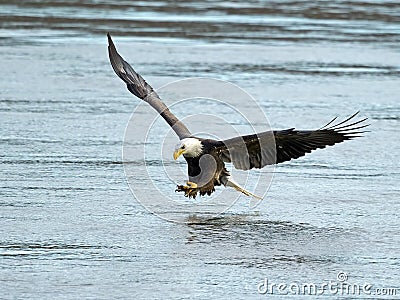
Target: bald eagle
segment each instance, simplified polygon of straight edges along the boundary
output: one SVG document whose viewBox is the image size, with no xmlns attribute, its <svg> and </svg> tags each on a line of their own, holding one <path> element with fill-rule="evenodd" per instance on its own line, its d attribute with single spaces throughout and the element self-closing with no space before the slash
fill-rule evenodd
<svg viewBox="0 0 400 300">
<path fill-rule="evenodd" d="M 336 118 L 318 130 L 297 130 L 293 128 L 282 130 L 261 132 L 261 133 L 235 137 L 227 140 L 206 139 L 193 136 L 186 126 L 170 111 L 150 85 L 120 56 L 109 34 L 107 34 L 109 44 L 108 49 L 110 62 L 114 71 L 126 84 L 129 91 L 137 97 L 148 103 L 160 114 L 176 133 L 180 140 L 173 153 L 173 157 L 176 161 L 182 154 L 188 164 L 188 180 L 185 185 L 178 185 L 175 192 L 183 192 L 186 197 L 194 198 L 199 194 L 203 196 L 212 194 L 215 190 L 215 186 L 223 185 L 227 187 L 232 187 L 245 195 L 260 198 L 246 190 L 233 180 L 225 166 L 226 162 L 232 163 L 236 169 L 247 170 L 254 168 L 262 168 L 268 165 L 280 163 L 301 157 L 316 149 L 321 149 L 359 136 L 363 133 L 362 129 L 369 125 L 364 123 L 368 118 L 354 120 L 358 112 L 341 122 L 335 124 Z"/>
</svg>

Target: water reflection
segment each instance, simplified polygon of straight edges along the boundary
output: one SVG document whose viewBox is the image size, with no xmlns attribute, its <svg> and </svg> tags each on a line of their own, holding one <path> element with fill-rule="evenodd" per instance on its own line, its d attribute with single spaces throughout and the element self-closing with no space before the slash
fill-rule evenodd
<svg viewBox="0 0 400 300">
<path fill-rule="evenodd" d="M 255 215 L 225 215 L 217 218 L 210 218 L 199 216 L 192 216 L 187 219 L 188 232 L 187 243 L 197 245 L 207 252 L 216 253 L 221 253 L 225 256 L 208 262 L 212 264 L 239 265 L 249 267 L 266 268 L 279 265 L 303 264 L 316 265 L 321 264 L 326 266 L 332 264 L 342 262 L 348 259 L 344 254 L 348 251 L 353 251 L 351 244 L 360 232 L 356 230 L 350 230 L 337 227 L 318 227 L 305 223 L 296 223 L 281 221 L 269 221 Z M 204 253 L 205 257 L 210 253 Z"/>
</svg>

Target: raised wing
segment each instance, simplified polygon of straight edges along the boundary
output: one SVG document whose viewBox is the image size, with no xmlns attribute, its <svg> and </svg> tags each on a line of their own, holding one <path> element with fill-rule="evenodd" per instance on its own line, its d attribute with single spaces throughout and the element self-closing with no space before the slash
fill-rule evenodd
<svg viewBox="0 0 400 300">
<path fill-rule="evenodd" d="M 369 125 L 364 123 L 368 118 L 364 118 L 354 122 L 350 122 L 358 113 L 358 112 L 341 122 L 333 125 L 335 118 L 326 125 L 317 130 L 296 130 L 293 128 L 285 130 L 275 131 L 269 131 L 251 135 L 237 137 L 223 141 L 219 141 L 216 145 L 220 152 L 221 158 L 226 162 L 232 162 L 235 168 L 244 170 L 248 170 L 254 168 L 261 168 L 267 165 L 276 164 L 298 158 L 314 150 L 324 148 L 359 136 L 363 133 L 362 129 Z"/>
<path fill-rule="evenodd" d="M 187 128 L 167 107 L 161 100 L 157 93 L 153 89 L 142 77 L 142 76 L 135 72 L 133 68 L 119 55 L 109 33 L 107 33 L 109 46 L 108 49 L 110 62 L 115 72 L 127 85 L 128 90 L 136 96 L 150 104 L 166 121 L 173 129 L 180 139 L 186 138 L 191 136 L 190 132 Z"/>
</svg>

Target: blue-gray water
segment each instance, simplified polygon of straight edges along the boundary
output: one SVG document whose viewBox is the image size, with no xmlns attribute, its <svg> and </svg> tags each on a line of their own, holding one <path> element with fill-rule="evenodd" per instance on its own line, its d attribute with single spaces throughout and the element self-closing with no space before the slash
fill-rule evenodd
<svg viewBox="0 0 400 300">
<path fill-rule="evenodd" d="M 321 283 L 335 280 L 338 272 L 347 272 L 349 283 L 371 283 L 373 288 L 400 287 L 399 229 L 400 205 L 399 140 L 400 100 L 400 5 L 395 1 L 253 1 L 246 3 L 187 1 L 183 2 L 163 1 L 140 2 L 122 1 L 2 1 L 0 5 L 0 229 L 0 299 L 71 299 L 82 298 L 105 299 L 268 298 L 257 293 L 257 287 L 265 278 L 274 283 Z M 201 215 L 181 215 L 187 224 L 170 223 L 146 211 L 132 196 L 125 178 L 121 154 L 125 127 L 138 100 L 128 93 L 109 65 L 105 37 L 107 31 L 112 32 L 120 52 L 155 87 L 186 77 L 203 77 L 221 79 L 235 83 L 250 93 L 264 109 L 273 128 L 318 128 L 337 115 L 344 117 L 358 110 L 369 119 L 370 131 L 362 138 L 316 152 L 303 158 L 277 167 L 271 187 L 265 199 L 256 209 L 249 211 L 246 198 L 242 198 L 229 212 L 211 220 Z M 158 153 L 153 153 L 153 170 L 163 173 Z M 175 189 L 174 183 L 166 180 L 162 183 L 170 192 Z M 143 170 L 144 163 L 137 160 L 137 168 Z M 139 177 L 133 184 L 140 187 L 142 183 Z"/>
</svg>

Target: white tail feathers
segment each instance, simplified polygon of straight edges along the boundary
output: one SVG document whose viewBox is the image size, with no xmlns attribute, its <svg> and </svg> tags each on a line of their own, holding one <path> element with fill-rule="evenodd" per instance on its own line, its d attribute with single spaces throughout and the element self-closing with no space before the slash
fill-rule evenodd
<svg viewBox="0 0 400 300">
<path fill-rule="evenodd" d="M 247 196 L 251 196 L 253 197 L 261 200 L 262 198 L 246 190 L 237 183 L 235 182 L 231 176 L 230 176 L 225 179 L 226 182 L 223 184 L 226 186 L 232 187 L 236 190 L 246 195 Z"/>
</svg>

